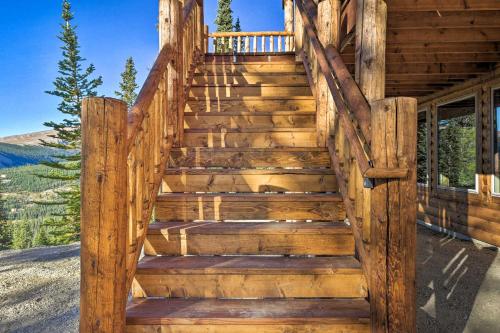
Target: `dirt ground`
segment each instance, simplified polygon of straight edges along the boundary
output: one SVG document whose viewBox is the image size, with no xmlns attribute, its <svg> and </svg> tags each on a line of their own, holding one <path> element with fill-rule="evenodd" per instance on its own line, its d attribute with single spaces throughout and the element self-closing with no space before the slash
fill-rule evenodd
<svg viewBox="0 0 500 333">
<path fill-rule="evenodd" d="M 500 331 L 500 257 L 497 250 L 469 242 L 453 239 L 418 226 L 417 290 L 417 320 L 418 332 L 429 333 L 452 333 L 456 332 L 495 333 Z M 70 333 L 78 331 L 79 263 L 79 244 L 66 246 L 19 251 L 8 251 L 0 252 L 0 332 L 30 332 Z"/>
</svg>

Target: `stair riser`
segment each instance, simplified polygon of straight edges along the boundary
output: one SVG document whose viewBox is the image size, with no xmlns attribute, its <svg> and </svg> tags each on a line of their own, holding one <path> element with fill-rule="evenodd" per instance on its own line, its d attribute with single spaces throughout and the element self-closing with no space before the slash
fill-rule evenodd
<svg viewBox="0 0 500 333">
<path fill-rule="evenodd" d="M 277 150 L 267 151 L 257 151 L 253 150 L 241 151 L 237 151 L 198 149 L 191 149 L 183 148 L 172 150 L 170 156 L 169 167 L 173 168 L 184 167 L 213 167 L 236 168 L 256 168 L 269 167 L 282 168 L 286 167 L 305 168 L 330 168 L 330 157 L 327 151 L 281 151 Z"/>
<path fill-rule="evenodd" d="M 287 147 L 317 147 L 317 136 L 315 132 L 304 132 L 295 131 L 291 132 L 264 132 L 224 133 L 212 133 L 208 132 L 204 133 L 198 133 L 186 132 L 184 136 L 184 145 L 194 147 L 206 147 L 219 148 L 223 147 L 264 148 Z"/>
<path fill-rule="evenodd" d="M 333 256 L 348 255 L 354 255 L 354 240 L 352 234 L 330 235 L 261 235 L 250 234 L 246 235 L 202 235 L 198 234 L 190 235 L 171 235 L 149 234 L 145 242 L 144 250 L 146 255 L 257 255 L 329 255 Z"/>
<path fill-rule="evenodd" d="M 336 192 L 338 187 L 335 175 L 305 175 L 289 174 L 279 175 L 275 174 L 269 175 L 240 175 L 208 174 L 206 175 L 168 175 L 164 176 L 162 188 L 162 193 L 177 192 L 251 192 L 255 193 L 274 192 L 303 192 L 306 190 L 309 192 Z"/>
<path fill-rule="evenodd" d="M 197 86 L 191 88 L 189 97 L 208 97 L 212 98 L 241 97 L 256 96 L 260 97 L 262 96 L 266 97 L 273 96 L 312 96 L 311 91 L 309 87 L 289 87 L 283 86 L 243 87 L 234 86 L 216 87 L 195 87 Z"/>
<path fill-rule="evenodd" d="M 308 84 L 306 75 L 300 74 L 291 74 L 271 75 L 263 73 L 262 74 L 248 73 L 244 73 L 241 75 L 196 75 L 193 79 L 193 84 L 197 85 L 212 84 L 230 84 L 234 85 L 263 84 L 281 84 L 285 85 L 290 84 L 302 84 L 306 85 Z"/>
<path fill-rule="evenodd" d="M 163 297 L 186 298 L 308 298 L 325 297 L 358 298 L 367 296 L 365 280 L 362 274 L 341 274 L 319 275 L 307 274 L 301 275 L 285 274 L 287 275 L 273 274 L 260 275 L 246 274 L 176 274 L 148 275 L 146 271 L 137 271 L 133 292 L 133 297 Z"/>
<path fill-rule="evenodd" d="M 206 325 L 201 324 L 197 325 L 127 325 L 127 333 L 216 333 L 370 333 L 370 328 L 369 324 L 366 320 L 365 323 L 355 324 L 345 324 L 341 323 L 328 325 L 315 324 L 301 325 L 281 325 L 277 324 L 273 325 L 233 325 L 221 323 L 220 324 Z"/>
<path fill-rule="evenodd" d="M 220 115 L 205 115 L 197 113 L 196 115 L 192 115 L 186 114 L 184 120 L 185 128 L 190 129 L 218 129 L 222 128 L 233 129 L 238 129 L 243 128 L 252 129 L 261 128 L 259 129 L 270 128 L 291 128 L 295 127 L 306 128 L 313 128 L 316 126 L 315 115 L 295 115 L 291 114 L 287 115 L 230 115 L 226 116 Z"/>
<path fill-rule="evenodd" d="M 247 111 L 254 112 L 292 111 L 307 111 L 316 112 L 316 106 L 314 100 L 310 99 L 254 99 L 214 100 L 205 100 L 207 99 L 195 100 L 189 100 L 185 110 L 186 114 L 190 112 L 243 112 Z"/>
<path fill-rule="evenodd" d="M 212 198 L 210 199 L 200 199 L 200 201 L 162 201 L 157 203 L 156 208 L 156 216 L 158 220 L 167 221 L 220 220 L 304 220 L 331 221 L 340 221 L 345 219 L 345 211 L 343 205 L 340 201 L 314 201 L 314 197 L 307 201 L 295 201 L 291 197 L 289 201 L 275 201 L 271 202 L 259 201 L 252 201 L 251 197 L 244 201 L 223 201 L 219 198 Z"/>
<path fill-rule="evenodd" d="M 280 63 L 287 63 L 294 64 L 296 63 L 295 54 L 278 54 L 271 55 L 265 54 L 256 54 L 247 55 L 243 54 L 233 55 L 205 55 L 205 63 L 221 63 L 244 62 L 257 62 Z M 244 41 L 244 38 L 241 39 Z"/>
<path fill-rule="evenodd" d="M 237 64 L 209 64 L 201 66 L 197 69 L 196 73 L 262 73 L 288 73 L 292 72 L 297 73 L 304 73 L 305 71 L 303 64 L 271 63 L 239 63 Z"/>
</svg>

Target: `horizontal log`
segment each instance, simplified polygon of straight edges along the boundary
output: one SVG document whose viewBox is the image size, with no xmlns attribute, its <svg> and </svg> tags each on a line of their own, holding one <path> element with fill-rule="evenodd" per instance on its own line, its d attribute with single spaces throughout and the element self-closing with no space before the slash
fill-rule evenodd
<svg viewBox="0 0 500 333">
<path fill-rule="evenodd" d="M 316 111 L 316 102 L 312 96 L 299 96 L 291 97 L 287 96 L 279 97 L 273 96 L 275 97 L 252 97 L 230 98 L 189 98 L 185 111 L 186 113 L 193 112 L 261 112 L 284 111 Z"/>
<path fill-rule="evenodd" d="M 407 11 L 466 11 L 489 10 L 500 10 L 500 3 L 496 0 L 469 0 L 465 1 L 461 0 L 447 0 L 443 1 L 439 0 L 386 0 L 388 12 Z"/>
<path fill-rule="evenodd" d="M 218 98 L 235 97 L 264 96 L 268 97 L 279 96 L 312 96 L 311 90 L 309 86 L 299 85 L 300 86 L 292 85 L 288 86 L 284 85 L 220 85 L 216 86 L 193 86 L 190 91 L 189 97 L 203 97 Z"/>
<path fill-rule="evenodd" d="M 212 38 L 231 37 L 239 37 L 237 36 L 243 37 L 250 36 L 248 37 L 258 36 L 256 37 L 278 36 L 294 36 L 294 32 L 280 31 L 263 31 L 261 32 L 218 32 L 210 33 L 208 36 Z"/>
<path fill-rule="evenodd" d="M 409 170 L 406 168 L 370 168 L 364 173 L 364 177 L 378 179 L 391 179 L 406 178 L 408 175 Z"/>
<path fill-rule="evenodd" d="M 420 43 L 430 42 L 437 43 L 450 43 L 459 42 L 463 43 L 470 42 L 496 42 L 500 41 L 500 29 L 496 28 L 450 28 L 430 29 L 422 27 L 418 29 L 388 30 L 387 33 L 387 44 L 400 43 L 409 43 L 413 42 Z"/>
<path fill-rule="evenodd" d="M 451 12 L 443 11 L 441 12 L 435 11 L 413 13 L 415 12 L 399 12 L 391 13 L 388 18 L 388 30 L 409 29 L 434 28 L 479 28 L 477 27 L 490 28 L 499 27 L 500 23 L 498 19 L 498 12 L 494 11 L 455 11 Z"/>
</svg>

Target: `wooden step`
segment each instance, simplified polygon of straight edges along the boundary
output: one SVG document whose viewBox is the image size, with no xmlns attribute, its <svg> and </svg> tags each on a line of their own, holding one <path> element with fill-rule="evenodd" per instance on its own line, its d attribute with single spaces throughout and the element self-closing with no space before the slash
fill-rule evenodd
<svg viewBox="0 0 500 333">
<path fill-rule="evenodd" d="M 338 192 L 338 187 L 336 178 L 331 169 L 167 169 L 163 179 L 162 192 L 166 193 L 173 192 L 253 192 L 257 193 L 270 192 Z"/>
<path fill-rule="evenodd" d="M 295 53 L 291 52 L 292 53 L 258 54 L 243 54 L 229 55 L 213 54 L 209 54 L 205 55 L 205 63 L 217 63 L 252 62 L 257 62 L 280 63 L 296 63 Z"/>
<path fill-rule="evenodd" d="M 145 255 L 354 255 L 354 240 L 351 228 L 343 223 L 321 222 L 306 223 L 296 222 L 292 223 L 262 222 L 172 222 L 166 223 L 158 222 L 150 225 L 144 247 Z"/>
<path fill-rule="evenodd" d="M 161 221 L 199 221 L 207 220 L 212 221 L 235 220 L 275 220 L 279 221 L 294 220 L 339 221 L 345 220 L 345 211 L 341 196 L 337 194 L 257 194 L 253 193 L 243 194 L 193 194 L 189 193 L 183 194 L 176 193 L 172 194 L 162 194 L 158 197 L 156 205 L 156 218 Z"/>
<path fill-rule="evenodd" d="M 229 129 L 252 128 L 277 128 L 308 127 L 313 128 L 316 126 L 315 113 L 311 112 L 287 111 L 278 111 L 274 112 L 228 112 L 224 113 L 206 112 L 193 112 L 185 114 L 184 121 L 184 125 L 186 129 L 219 129 L 224 128 Z"/>
<path fill-rule="evenodd" d="M 189 97 L 203 97 L 218 98 L 235 97 L 262 96 L 266 97 L 277 96 L 312 96 L 311 88 L 307 85 L 291 85 L 277 84 L 265 85 L 259 84 L 261 85 L 202 85 L 204 86 L 197 85 L 191 86 Z"/>
<path fill-rule="evenodd" d="M 285 85 L 296 84 L 308 85 L 307 77 L 306 74 L 297 73 L 291 72 L 293 73 L 242 73 L 235 75 L 226 74 L 218 75 L 214 75 L 198 73 L 193 77 L 193 85 L 220 84 L 244 85 L 253 84 L 281 84 Z"/>
<path fill-rule="evenodd" d="M 302 73 L 306 72 L 302 63 L 292 63 L 284 62 L 280 63 L 278 62 L 274 63 L 266 62 L 233 62 L 231 63 L 222 63 L 204 64 L 198 67 L 196 71 L 198 73 L 232 74 L 249 73 L 288 73 L 293 72 L 298 73 Z"/>
<path fill-rule="evenodd" d="M 314 99 L 310 96 L 281 97 L 277 96 L 275 97 L 248 97 L 214 98 L 189 98 L 188 102 L 186 106 L 185 113 L 192 112 L 261 112 L 286 111 L 316 111 L 316 104 Z"/>
<path fill-rule="evenodd" d="M 281 148 L 267 149 L 245 148 L 176 148 L 171 151 L 169 159 L 169 168 L 213 167 L 234 168 L 261 168 L 265 167 L 288 168 L 330 168 L 330 157 L 328 151 L 324 148 Z"/>
<path fill-rule="evenodd" d="M 257 128 L 251 128 L 249 129 L 206 130 L 204 129 L 186 129 L 184 135 L 184 145 L 190 147 L 210 147 L 217 148 L 230 147 L 263 148 L 290 147 L 317 147 L 317 134 L 315 128 L 265 128 L 261 129 Z"/>
<path fill-rule="evenodd" d="M 355 333 L 359 332 L 368 333 L 370 329 L 370 310 L 368 302 L 363 299 L 314 299 L 310 300 L 296 299 L 285 300 L 279 299 L 260 300 L 176 299 L 135 299 L 128 304 L 127 311 L 127 333 L 151 333 L 164 332 L 187 333 L 297 333 L 301 332 L 316 333 Z"/>
<path fill-rule="evenodd" d="M 211 298 L 311 298 L 322 297 L 359 298 L 367 296 L 366 282 L 359 262 L 352 257 L 321 257 L 311 258 L 289 257 L 241 256 L 190 256 L 172 257 L 164 256 L 162 257 L 145 257 L 139 262 L 132 293 L 133 297 Z"/>
</svg>

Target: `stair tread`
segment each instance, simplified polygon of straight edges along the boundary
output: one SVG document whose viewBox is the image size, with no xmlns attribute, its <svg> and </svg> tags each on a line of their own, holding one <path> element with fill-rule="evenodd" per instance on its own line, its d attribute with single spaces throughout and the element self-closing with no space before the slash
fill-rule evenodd
<svg viewBox="0 0 500 333">
<path fill-rule="evenodd" d="M 189 169 L 168 168 L 165 172 L 166 175 L 237 175 L 334 175 L 333 169 L 286 169 L 282 168 L 276 169 L 234 169 L 224 168 L 216 169 L 210 168 L 212 169 L 189 168 Z"/>
<path fill-rule="evenodd" d="M 187 101 L 195 101 L 204 102 L 214 100 L 237 100 L 250 101 L 254 100 L 258 101 L 265 100 L 308 100 L 315 101 L 314 96 L 310 95 L 305 95 L 303 96 L 238 96 L 232 97 L 234 96 L 228 97 L 189 97 Z"/>
<path fill-rule="evenodd" d="M 368 322 L 370 314 L 369 305 L 365 299 L 277 299 L 255 300 L 199 299 L 136 299 L 131 301 L 127 307 L 127 324 L 132 325 L 197 325 L 256 324 L 327 324 Z"/>
<path fill-rule="evenodd" d="M 163 193 L 158 196 L 157 201 L 173 201 L 180 200 L 184 201 L 190 199 L 198 202 L 198 197 L 210 199 L 216 198 L 225 199 L 229 201 L 283 201 L 287 202 L 291 200 L 296 201 L 325 201 L 342 202 L 342 197 L 337 193 L 262 193 L 199 193 L 201 194 L 193 193 Z"/>
<path fill-rule="evenodd" d="M 263 153 L 271 152 L 269 153 L 276 152 L 328 152 L 328 148 L 318 147 L 284 147 L 268 148 L 238 147 L 223 147 L 225 148 L 217 147 L 182 147 L 178 148 L 172 148 L 172 151 L 180 151 L 184 150 L 195 151 L 211 151 L 218 152 L 216 151 L 233 152 L 265 152 Z"/>
<path fill-rule="evenodd" d="M 138 263 L 137 274 L 239 274 L 280 275 L 293 274 L 297 275 L 308 274 L 326 275 L 339 274 L 362 274 L 360 263 L 353 256 L 325 257 L 292 257 L 270 256 L 146 256 Z"/>
<path fill-rule="evenodd" d="M 150 224 L 148 234 L 153 235 L 157 234 L 178 235 L 182 234 L 187 235 L 201 234 L 204 235 L 274 235 L 283 234 L 308 235 L 352 234 L 351 227 L 342 222 L 287 223 L 259 222 L 158 222 Z"/>
<path fill-rule="evenodd" d="M 291 127 L 289 128 L 224 128 L 224 132 L 229 133 L 258 133 L 279 132 L 316 132 L 316 128 L 305 128 Z M 184 129 L 184 133 L 198 133 L 217 132 L 217 129 L 203 128 L 195 128 L 193 129 Z"/>
<path fill-rule="evenodd" d="M 275 83 L 256 83 L 252 84 L 248 83 L 206 83 L 204 84 L 192 84 L 191 88 L 192 87 L 200 88 L 201 87 L 256 87 L 309 87 L 309 84 L 305 83 L 287 83 L 283 84 Z"/>
<path fill-rule="evenodd" d="M 246 115 L 251 116 L 260 116 L 264 117 L 267 116 L 288 116 L 286 115 L 294 116 L 298 116 L 302 115 L 309 116 L 314 116 L 316 112 L 312 110 L 298 111 L 288 111 L 284 110 L 270 111 L 262 111 L 258 112 L 254 111 L 250 111 L 244 110 L 246 111 L 231 111 L 225 112 L 203 111 L 185 112 L 185 117 L 194 116 L 198 117 L 201 116 L 210 116 L 227 117 L 229 118 L 233 116 L 242 116 Z"/>
</svg>

